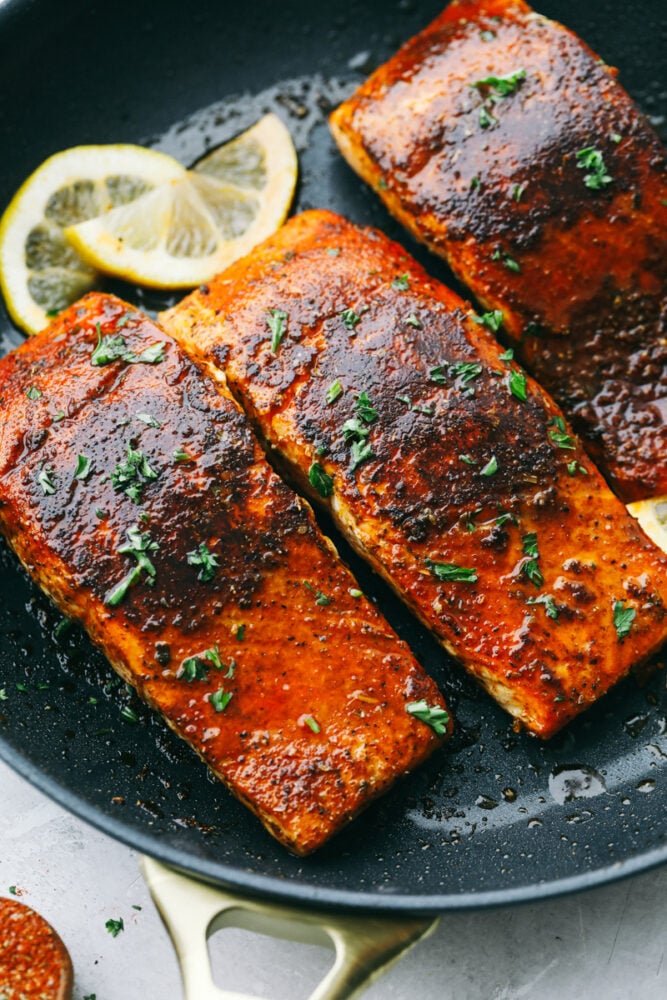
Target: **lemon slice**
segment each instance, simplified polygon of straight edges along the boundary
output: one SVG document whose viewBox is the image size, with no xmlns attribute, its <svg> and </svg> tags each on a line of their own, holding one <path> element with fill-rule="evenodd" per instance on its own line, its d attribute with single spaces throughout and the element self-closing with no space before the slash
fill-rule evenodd
<svg viewBox="0 0 667 1000">
<path fill-rule="evenodd" d="M 64 308 L 93 286 L 98 278 L 94 269 L 80 258 L 63 235 L 64 228 L 102 214 L 130 202 L 159 185 L 184 175 L 184 167 L 165 154 L 133 145 L 76 146 L 51 156 L 32 174 L 15 195 L 0 222 L 0 284 L 10 315 L 16 324 L 29 333 L 35 333 L 47 324 L 50 316 Z"/>
<path fill-rule="evenodd" d="M 643 530 L 655 544 L 667 553 L 667 496 L 662 496 L 628 504 L 628 510 L 638 521 Z"/>
<path fill-rule="evenodd" d="M 91 267 L 133 282 L 159 288 L 188 288 L 204 282 L 273 233 L 285 219 L 292 200 L 297 174 L 297 157 L 289 132 L 276 115 L 268 114 L 248 130 L 199 161 L 191 171 L 102 216 L 72 225 L 64 231 L 69 242 Z"/>
</svg>

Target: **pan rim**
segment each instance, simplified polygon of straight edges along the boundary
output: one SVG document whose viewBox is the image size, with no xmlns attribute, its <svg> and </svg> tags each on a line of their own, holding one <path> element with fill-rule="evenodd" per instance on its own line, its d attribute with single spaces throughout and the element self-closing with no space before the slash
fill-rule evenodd
<svg viewBox="0 0 667 1000">
<path fill-rule="evenodd" d="M 147 855 L 189 877 L 226 890 L 306 909 L 354 913 L 372 912 L 380 916 L 433 917 L 449 913 L 496 909 L 500 907 L 541 902 L 611 884 L 648 871 L 667 863 L 667 844 L 608 865 L 558 879 L 478 892 L 391 895 L 370 891 L 360 892 L 321 886 L 250 872 L 235 866 L 196 857 L 160 841 L 105 813 L 101 809 L 45 773 L 0 736 L 0 759 L 47 797 L 94 828 L 132 849 Z"/>
</svg>

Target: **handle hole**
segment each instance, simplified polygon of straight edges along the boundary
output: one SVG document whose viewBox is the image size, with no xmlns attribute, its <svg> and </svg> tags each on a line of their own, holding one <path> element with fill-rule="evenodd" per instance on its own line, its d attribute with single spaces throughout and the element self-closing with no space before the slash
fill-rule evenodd
<svg viewBox="0 0 667 1000">
<path fill-rule="evenodd" d="M 254 915 L 248 916 L 243 910 L 235 910 L 215 919 L 209 928 L 208 947 L 212 978 L 218 988 L 260 998 L 275 1000 L 306 1000 L 329 971 L 333 964 L 330 940 L 323 935 L 321 941 L 314 943 L 293 940 L 286 921 L 281 923 L 278 932 L 266 925 L 276 923 Z M 239 925 L 253 922 L 253 929 Z M 279 988 L 279 982 L 290 984 Z M 264 923 L 264 930 L 257 926 Z"/>
</svg>

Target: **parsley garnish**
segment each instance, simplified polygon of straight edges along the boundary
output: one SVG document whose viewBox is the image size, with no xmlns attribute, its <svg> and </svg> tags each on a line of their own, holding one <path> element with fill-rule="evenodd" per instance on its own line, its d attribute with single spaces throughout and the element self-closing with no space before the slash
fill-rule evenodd
<svg viewBox="0 0 667 1000">
<path fill-rule="evenodd" d="M 126 363 L 138 363 L 155 364 L 164 360 L 164 342 L 158 342 L 148 347 L 138 355 L 128 348 L 125 338 L 121 335 L 110 335 L 102 336 L 100 323 L 96 323 L 97 344 L 91 356 L 91 364 L 95 366 L 103 366 L 117 360 L 121 360 Z"/>
<path fill-rule="evenodd" d="M 627 636 L 636 617 L 636 610 L 630 607 L 626 608 L 623 601 L 617 600 L 613 606 L 613 621 L 617 636 L 619 641 Z"/>
<path fill-rule="evenodd" d="M 6 689 L 4 688 L 0 688 L 0 701 L 4 701 L 8 700 L 8 697 L 6 693 Z"/>
<path fill-rule="evenodd" d="M 494 251 L 491 257 L 492 260 L 501 260 L 506 268 L 514 272 L 519 273 L 521 270 L 520 266 L 517 261 L 512 258 L 505 252 L 498 249 Z"/>
<path fill-rule="evenodd" d="M 206 680 L 211 667 L 221 671 L 227 668 L 224 676 L 229 679 L 235 675 L 236 661 L 232 658 L 227 666 L 221 659 L 217 642 L 213 647 L 183 660 L 177 674 L 178 679 L 184 679 L 189 683 L 198 680 Z"/>
<path fill-rule="evenodd" d="M 232 692 L 225 692 L 223 688 L 221 687 L 209 695 L 209 703 L 217 713 L 223 712 L 232 698 Z"/>
<path fill-rule="evenodd" d="M 194 461 L 193 457 L 186 452 L 180 445 L 173 453 L 173 458 L 174 462 L 179 463 L 185 463 Z"/>
<path fill-rule="evenodd" d="M 391 285 L 393 289 L 401 291 L 405 291 L 409 290 L 410 286 L 410 276 L 406 273 L 392 280 Z"/>
<path fill-rule="evenodd" d="M 522 197 L 525 190 L 525 184 L 514 184 L 512 191 L 512 198 L 516 203 L 520 202 Z"/>
<path fill-rule="evenodd" d="M 497 122 L 497 119 L 489 112 L 483 103 L 479 110 L 479 123 L 482 128 L 486 128 L 490 127 Z"/>
<path fill-rule="evenodd" d="M 106 921 L 105 926 L 107 930 L 114 938 L 117 937 L 120 932 L 124 930 L 124 923 L 122 917 L 116 920 L 114 919 L 110 919 Z"/>
<path fill-rule="evenodd" d="M 326 395 L 326 400 L 327 404 L 332 404 L 343 394 L 344 390 L 340 380 L 336 379 L 328 389 Z"/>
<path fill-rule="evenodd" d="M 219 557 L 209 551 L 206 542 L 201 542 L 198 548 L 186 554 L 187 563 L 191 565 L 200 566 L 201 568 L 197 578 L 203 582 L 209 582 L 214 578 L 219 562 Z"/>
<path fill-rule="evenodd" d="M 36 400 L 42 397 L 43 394 L 41 390 L 34 386 L 30 386 L 29 388 L 24 391 L 28 399 L 32 400 Z"/>
<path fill-rule="evenodd" d="M 527 381 L 525 373 L 517 369 L 513 369 L 509 372 L 507 382 L 510 393 L 523 403 L 527 400 Z"/>
<path fill-rule="evenodd" d="M 115 492 L 123 491 L 135 504 L 140 502 L 143 489 L 146 481 L 157 479 L 159 473 L 150 466 L 146 457 L 140 449 L 133 449 L 129 441 L 126 447 L 127 457 L 125 462 L 119 463 L 110 478 Z"/>
<path fill-rule="evenodd" d="M 591 172 L 584 175 L 584 182 L 587 187 L 593 190 L 599 190 L 603 189 L 605 185 L 612 183 L 613 179 L 607 172 L 601 152 L 592 147 L 586 147 L 576 153 L 577 167 Z"/>
<path fill-rule="evenodd" d="M 469 187 L 471 191 L 478 189 L 481 184 L 480 177 L 476 176 L 471 179 Z"/>
<path fill-rule="evenodd" d="M 138 717 L 135 711 L 131 707 L 127 706 L 123 706 L 120 711 L 120 716 L 123 720 L 134 724 L 138 722 Z"/>
<path fill-rule="evenodd" d="M 419 701 L 406 704 L 406 711 L 413 716 L 431 727 L 437 736 L 441 736 L 445 735 L 447 725 L 449 721 L 449 716 L 446 710 L 439 706 L 429 706 L 425 699 Z"/>
<path fill-rule="evenodd" d="M 9 887 L 9 891 L 11 895 L 17 896 L 17 892 L 16 885 L 12 885 L 10 886 Z"/>
<path fill-rule="evenodd" d="M 269 310 L 266 316 L 266 321 L 272 335 L 271 342 L 271 348 L 272 352 L 276 353 L 280 344 L 284 338 L 287 328 L 288 315 L 285 311 L 274 308 Z"/>
<path fill-rule="evenodd" d="M 411 398 L 405 395 L 397 395 L 396 398 L 401 402 L 408 406 L 411 411 L 420 413 L 431 416 L 433 415 L 435 411 L 434 407 L 421 405 L 417 404 L 413 404 Z"/>
<path fill-rule="evenodd" d="M 565 422 L 561 416 L 555 416 L 549 422 L 548 426 L 554 425 L 558 429 L 549 431 L 549 437 L 556 443 L 559 448 L 571 450 L 576 450 L 577 445 L 575 439 L 566 432 L 566 427 Z"/>
<path fill-rule="evenodd" d="M 496 457 L 492 456 L 485 466 L 480 470 L 480 475 L 487 477 L 494 475 L 498 469 L 498 465 Z"/>
<path fill-rule="evenodd" d="M 245 628 L 246 628 L 245 624 L 241 624 L 237 626 L 235 634 L 237 639 L 241 642 L 244 641 L 245 632 Z"/>
<path fill-rule="evenodd" d="M 585 467 L 584 467 L 575 460 L 567 463 L 567 470 L 570 476 L 574 476 L 579 472 L 585 475 L 588 475 L 588 472 Z"/>
<path fill-rule="evenodd" d="M 499 355 L 499 360 L 508 363 L 513 360 L 514 356 L 514 351 L 512 348 L 508 348 L 505 352 Z"/>
<path fill-rule="evenodd" d="M 352 472 L 361 464 L 373 456 L 372 446 L 369 441 L 362 441 L 354 440 L 351 445 L 351 452 L 352 462 L 350 468 Z"/>
<path fill-rule="evenodd" d="M 79 453 L 77 460 L 77 464 L 74 477 L 78 479 L 85 480 L 92 470 L 92 463 L 89 458 Z"/>
<path fill-rule="evenodd" d="M 366 392 L 362 392 L 358 395 L 355 407 L 355 411 L 359 414 L 360 418 L 366 423 L 372 423 L 378 418 L 378 412 L 374 407 Z"/>
<path fill-rule="evenodd" d="M 56 484 L 53 479 L 54 472 L 50 465 L 47 464 L 39 473 L 37 478 L 44 494 L 45 495 L 53 495 L 56 491 Z"/>
<path fill-rule="evenodd" d="M 417 329 L 422 329 L 422 324 L 413 311 L 411 312 L 406 321 L 407 324 Z"/>
<path fill-rule="evenodd" d="M 341 253 L 340 248 L 330 247 L 326 249 L 326 254 L 332 257 L 336 257 Z"/>
<path fill-rule="evenodd" d="M 314 734 L 320 734 L 321 728 L 317 722 L 312 715 L 308 715 L 303 718 L 303 722 L 311 729 Z"/>
<path fill-rule="evenodd" d="M 429 374 L 430 380 L 437 384 L 442 385 L 447 385 L 447 379 L 444 373 L 443 366 L 439 365 L 431 369 Z"/>
<path fill-rule="evenodd" d="M 559 613 L 554 599 L 552 595 L 547 594 L 536 597 L 527 598 L 527 604 L 532 605 L 544 605 L 546 616 L 553 620 L 558 621 L 559 617 Z"/>
<path fill-rule="evenodd" d="M 471 456 L 467 454 L 459 454 L 459 459 L 466 464 L 471 465 L 476 465 L 475 459 Z"/>
<path fill-rule="evenodd" d="M 349 330 L 354 330 L 357 324 L 361 321 L 361 317 L 351 308 L 347 308 L 341 312 L 340 316 L 345 326 Z"/>
<path fill-rule="evenodd" d="M 316 604 L 320 606 L 327 606 L 333 603 L 333 600 L 321 591 L 319 590 L 315 592 L 316 594 Z"/>
<path fill-rule="evenodd" d="M 349 588 L 348 593 L 354 598 L 360 598 L 363 596 L 363 592 L 357 588 Z"/>
<path fill-rule="evenodd" d="M 528 533 L 522 538 L 523 553 L 531 558 L 522 563 L 521 572 L 538 588 L 543 584 L 544 580 L 541 572 L 538 566 L 539 554 L 536 533 Z"/>
<path fill-rule="evenodd" d="M 495 92 L 491 96 L 491 100 L 497 103 L 501 99 L 515 92 L 520 84 L 526 77 L 526 73 L 525 69 L 520 69 L 512 73 L 502 76 L 488 76 L 469 85 L 477 89 L 487 88 Z"/>
<path fill-rule="evenodd" d="M 148 533 L 142 533 L 139 526 L 134 526 L 126 530 L 129 542 L 117 548 L 117 553 L 130 555 L 137 559 L 137 565 L 104 597 L 104 602 L 111 606 L 116 606 L 122 602 L 130 588 L 140 580 L 143 571 L 146 575 L 146 584 L 153 586 L 157 571 L 149 558 L 149 554 L 158 550 L 159 546 L 156 542 L 152 541 Z"/>
<path fill-rule="evenodd" d="M 140 413 L 136 413 L 136 418 L 151 427 L 160 429 L 161 425 L 158 420 L 151 415 L 147 413 L 142 412 Z"/>
<path fill-rule="evenodd" d="M 477 581 L 478 577 L 474 569 L 462 567 L 452 563 L 442 563 L 426 558 L 425 563 L 435 577 L 439 580 L 447 582 L 464 582 L 473 583 Z"/>
<path fill-rule="evenodd" d="M 471 318 L 478 324 L 487 326 L 492 332 L 498 332 L 504 320 L 504 316 L 502 310 L 493 310 L 480 315 L 473 314 Z"/>
<path fill-rule="evenodd" d="M 309 470 L 309 482 L 315 489 L 322 498 L 328 498 L 334 493 L 334 481 L 332 477 L 328 475 L 319 463 L 313 463 Z"/>
</svg>

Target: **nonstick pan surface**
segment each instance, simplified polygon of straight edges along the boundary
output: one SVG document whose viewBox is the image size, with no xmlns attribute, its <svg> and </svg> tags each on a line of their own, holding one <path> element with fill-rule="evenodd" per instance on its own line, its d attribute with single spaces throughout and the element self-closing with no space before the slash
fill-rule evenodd
<svg viewBox="0 0 667 1000">
<path fill-rule="evenodd" d="M 660 671 L 644 682 L 630 678 L 548 745 L 513 731 L 509 718 L 475 686 L 323 521 L 362 583 L 443 689 L 457 718 L 457 731 L 450 744 L 314 857 L 297 860 L 276 844 L 177 738 L 129 692 L 76 626 L 68 626 L 0 542 L 0 753 L 17 770 L 72 811 L 134 847 L 203 878 L 258 894 L 328 906 L 422 913 L 527 900 L 597 884 L 667 861 L 667 691 Z M 152 144 L 188 163 L 272 109 L 286 121 L 299 148 L 301 176 L 295 208 L 331 207 L 358 223 L 374 224 L 405 245 L 437 277 L 455 285 L 442 263 L 422 249 L 389 217 L 373 194 L 345 165 L 328 134 L 325 114 L 375 66 L 440 10 L 437 0 L 319 5 L 297 0 L 243 4 L 125 1 L 113 3 L 6 0 L 0 6 L 0 209 L 46 156 L 65 147 L 85 143 L 136 142 Z M 546 0 L 538 9 L 575 29 L 607 62 L 620 68 L 622 82 L 661 131 L 667 107 L 664 67 L 667 15 L 661 2 L 576 4 Z M 115 284 L 111 288 L 153 313 L 170 300 Z M 3 351 L 21 342 L 3 310 L 0 319 Z"/>
</svg>

